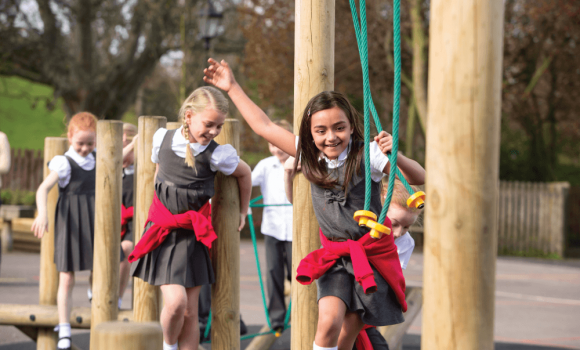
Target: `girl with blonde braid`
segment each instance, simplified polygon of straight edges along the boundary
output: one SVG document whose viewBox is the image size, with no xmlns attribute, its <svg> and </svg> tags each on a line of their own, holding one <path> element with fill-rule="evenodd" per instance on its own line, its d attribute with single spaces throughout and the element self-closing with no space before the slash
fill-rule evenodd
<svg viewBox="0 0 580 350">
<path fill-rule="evenodd" d="M 129 258 L 129 262 L 136 262 L 132 266 L 132 274 L 153 285 L 160 285 L 165 303 L 161 315 L 164 340 L 164 350 L 173 349 L 188 350 L 198 348 L 199 339 L 198 312 L 198 300 L 201 286 L 214 283 L 215 279 L 208 250 L 216 236 L 211 225 L 209 202 L 214 193 L 214 177 L 218 171 L 237 178 L 240 191 L 240 214 L 239 231 L 243 228 L 251 194 L 251 171 L 248 165 L 239 158 L 235 149 L 230 145 L 219 145 L 213 140 L 221 131 L 228 113 L 228 101 L 220 91 L 212 87 L 202 87 L 195 90 L 184 102 L 179 112 L 179 119 L 184 125 L 176 130 L 159 129 L 153 136 L 153 150 L 151 160 L 157 164 L 155 180 L 155 195 L 143 236 Z M 178 222 L 179 226 L 166 225 L 168 221 Z"/>
</svg>

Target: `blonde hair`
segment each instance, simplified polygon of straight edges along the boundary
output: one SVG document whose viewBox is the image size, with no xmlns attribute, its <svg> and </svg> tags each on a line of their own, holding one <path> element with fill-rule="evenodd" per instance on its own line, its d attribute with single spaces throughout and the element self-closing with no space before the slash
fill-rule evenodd
<svg viewBox="0 0 580 350">
<path fill-rule="evenodd" d="M 187 111 L 191 111 L 195 115 L 204 111 L 209 107 L 220 113 L 227 115 L 229 111 L 229 102 L 225 97 L 218 89 L 208 86 L 204 86 L 195 90 L 186 98 L 181 107 L 178 114 L 178 119 L 183 125 L 185 131 L 185 136 L 187 140 L 185 163 L 189 166 L 195 169 L 195 159 L 191 150 L 189 139 L 188 126 L 185 120 L 185 115 Z"/>
<path fill-rule="evenodd" d="M 84 131 L 88 131 L 86 130 L 92 131 L 96 133 L 97 123 L 97 118 L 92 114 L 88 112 L 81 112 L 74 115 L 71 119 L 68 125 L 68 131 L 67 135 L 70 139 L 78 130 Z"/>
<path fill-rule="evenodd" d="M 128 141 L 132 141 L 132 140 L 137 133 L 138 131 L 137 127 L 133 124 L 129 123 L 123 123 L 123 133 L 126 134 L 126 138 Z"/>
<path fill-rule="evenodd" d="M 419 215 L 422 211 L 422 209 L 412 208 L 408 207 L 407 200 L 412 194 L 409 193 L 403 184 L 399 179 L 395 179 L 391 204 L 395 204 L 402 208 L 406 209 L 410 213 L 415 215 Z M 384 181 L 381 196 L 384 201 L 387 193 L 388 187 L 388 180 Z M 420 189 L 416 186 L 411 186 L 414 192 L 420 191 Z M 384 178 L 387 179 L 387 177 Z"/>
</svg>

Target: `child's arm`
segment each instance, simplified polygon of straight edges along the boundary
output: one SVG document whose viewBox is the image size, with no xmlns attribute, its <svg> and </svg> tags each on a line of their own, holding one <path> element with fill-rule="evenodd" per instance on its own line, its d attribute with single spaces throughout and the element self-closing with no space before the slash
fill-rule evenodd
<svg viewBox="0 0 580 350">
<path fill-rule="evenodd" d="M 138 135 L 135 135 L 131 142 L 126 146 L 124 147 L 122 151 L 122 157 L 124 162 L 125 160 L 125 159 L 130 153 L 130 152 L 134 150 L 134 148 L 137 138 L 138 140 Z"/>
<path fill-rule="evenodd" d="M 425 169 L 416 161 L 399 154 L 397 158 L 397 165 L 404 177 L 410 185 L 423 185 L 425 182 Z M 392 150 L 392 136 L 384 131 L 382 131 L 375 139 L 382 153 L 386 154 Z M 387 175 L 390 169 L 390 165 L 388 162 L 383 171 Z"/>
<path fill-rule="evenodd" d="M 208 61 L 211 65 L 206 69 L 204 69 L 205 76 L 204 81 L 213 85 L 227 92 L 230 97 L 242 115 L 254 132 L 268 141 L 288 154 L 293 156 L 296 152 L 295 143 L 295 135 L 281 127 L 273 123 L 269 118 L 245 93 L 236 81 L 232 71 L 228 64 L 224 60 L 218 62 L 210 58 Z"/>
<path fill-rule="evenodd" d="M 249 166 L 241 159 L 235 170 L 231 175 L 237 178 L 239 188 L 240 196 L 240 225 L 238 231 L 242 230 L 245 224 L 245 220 L 248 212 L 252 186 L 251 174 L 251 170 Z"/>
<path fill-rule="evenodd" d="M 38 215 L 35 219 L 32 225 L 31 230 L 37 238 L 42 238 L 45 232 L 48 231 L 47 203 L 47 197 L 48 193 L 54 186 L 59 180 L 58 173 L 54 171 L 51 171 L 45 180 L 41 184 L 38 189 L 36 195 L 36 202 L 38 211 Z"/>
<path fill-rule="evenodd" d="M 284 171 L 285 169 L 284 175 L 285 191 L 287 198 L 290 203 L 293 203 L 293 179 L 296 174 L 294 170 L 295 157 L 289 157 L 286 161 L 284 165 Z M 299 161 L 297 171 L 301 171 L 301 165 Z"/>
</svg>

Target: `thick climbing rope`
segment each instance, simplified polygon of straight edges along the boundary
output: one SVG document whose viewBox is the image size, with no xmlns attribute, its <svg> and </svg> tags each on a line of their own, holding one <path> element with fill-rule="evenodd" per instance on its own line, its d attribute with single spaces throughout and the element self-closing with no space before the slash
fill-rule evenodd
<svg viewBox="0 0 580 350">
<path fill-rule="evenodd" d="M 371 190 L 370 151 L 370 118 L 369 114 L 372 114 L 378 132 L 382 132 L 382 126 L 373 102 L 370 86 L 368 62 L 368 57 L 366 7 L 366 0 L 360 0 L 360 26 L 359 23 L 355 0 L 349 0 L 361 63 L 363 76 L 364 100 L 364 138 L 365 146 L 364 150 L 365 162 L 365 199 L 364 210 L 369 210 L 370 206 Z M 384 222 L 392 197 L 394 186 L 395 175 L 399 178 L 409 193 L 413 195 L 414 191 L 410 186 L 397 167 L 398 139 L 399 114 L 400 106 L 401 64 L 400 16 L 400 0 L 394 0 L 393 26 L 394 44 L 394 59 L 395 67 L 393 115 L 393 132 L 392 130 L 393 144 L 391 154 L 389 155 L 390 167 L 387 195 L 378 222 Z"/>
<path fill-rule="evenodd" d="M 240 340 L 244 340 L 259 336 L 271 334 L 280 335 L 277 330 L 272 329 L 271 321 L 269 316 L 265 294 L 264 285 L 261 272 L 261 267 L 258 253 L 256 236 L 252 213 L 250 212 L 247 217 L 252 240 L 258 274 L 263 305 L 268 326 L 270 329 L 269 331 L 246 335 L 241 337 Z M 290 206 L 293 204 L 258 204 L 257 202 L 263 198 L 260 196 L 250 200 L 250 208 L 266 207 L 271 206 Z M 289 323 L 291 311 L 291 303 L 290 301 L 286 314 L 283 326 L 283 331 L 289 328 Z M 211 322 L 212 316 L 211 310 L 208 319 L 208 323 L 205 329 L 203 339 L 207 339 L 211 328 Z M 210 343 L 209 339 L 208 341 L 204 341 L 204 343 Z"/>
</svg>

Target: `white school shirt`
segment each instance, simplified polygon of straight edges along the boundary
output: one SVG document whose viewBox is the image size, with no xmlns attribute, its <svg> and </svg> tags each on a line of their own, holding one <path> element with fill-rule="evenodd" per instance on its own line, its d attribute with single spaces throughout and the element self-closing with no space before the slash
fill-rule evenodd
<svg viewBox="0 0 580 350">
<path fill-rule="evenodd" d="M 384 175 L 383 170 L 387 163 L 388 163 L 389 159 L 386 155 L 382 153 L 376 141 L 370 142 L 370 151 L 371 179 L 376 182 L 380 182 Z M 321 156 L 327 163 L 329 169 L 333 169 L 342 166 L 346 160 L 351 147 L 352 139 L 351 139 L 347 148 L 341 153 L 337 159 L 333 160 L 328 159 L 322 152 Z M 298 148 L 299 137 L 296 135 L 295 147 Z"/>
<path fill-rule="evenodd" d="M 212 154 L 210 161 L 210 169 L 213 171 L 219 171 L 226 175 L 231 175 L 237 167 L 240 161 L 240 159 L 234 147 L 228 144 L 223 145 L 218 145 Z M 183 127 L 179 127 L 176 131 L 172 140 L 171 148 L 177 156 L 185 159 L 187 142 L 181 131 Z M 153 137 L 153 146 L 151 159 L 153 163 L 159 163 L 158 153 L 165 135 L 168 130 L 164 128 L 160 128 L 155 133 Z M 204 146 L 198 143 L 189 143 L 195 157 L 196 156 L 205 150 L 209 144 Z"/>
<path fill-rule="evenodd" d="M 134 165 L 130 165 L 124 168 L 123 169 L 123 173 L 126 175 L 130 175 L 134 174 Z"/>
<path fill-rule="evenodd" d="M 407 231 L 405 234 L 395 239 L 395 245 L 397 246 L 397 250 L 402 269 L 406 269 L 408 263 L 415 246 L 415 241 Z"/>
<path fill-rule="evenodd" d="M 57 172 L 59 179 L 59 187 L 64 188 L 69 184 L 71 176 L 71 167 L 69 162 L 66 156 L 68 156 L 74 160 L 83 170 L 89 171 L 94 169 L 96 162 L 92 152 L 84 158 L 74 150 L 72 146 L 70 146 L 68 151 L 63 155 L 59 155 L 54 157 L 50 162 L 48 166 L 49 170 Z"/>
<path fill-rule="evenodd" d="M 256 166 L 252 172 L 252 186 L 260 186 L 264 204 L 290 204 L 286 197 L 284 185 L 284 168 L 277 157 L 271 156 L 260 161 Z M 293 211 L 292 206 L 272 206 L 270 207 L 264 207 L 261 228 L 261 232 L 265 235 L 273 237 L 281 241 L 292 241 L 292 229 Z"/>
</svg>

